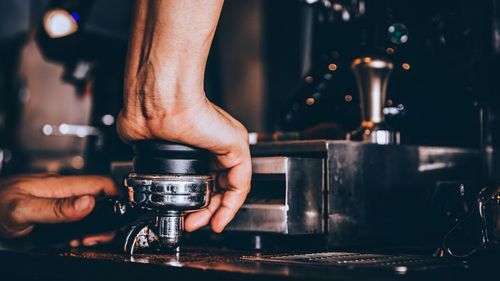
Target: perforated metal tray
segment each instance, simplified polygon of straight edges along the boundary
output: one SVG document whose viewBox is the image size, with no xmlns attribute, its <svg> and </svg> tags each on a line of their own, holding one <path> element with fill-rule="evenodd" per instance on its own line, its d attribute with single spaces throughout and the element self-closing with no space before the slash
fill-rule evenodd
<svg viewBox="0 0 500 281">
<path fill-rule="evenodd" d="M 449 258 L 438 258 L 426 256 L 410 255 L 391 255 L 363 253 L 335 252 L 324 252 L 322 253 L 292 254 L 280 255 L 250 256 L 243 257 L 243 259 L 265 262 L 279 263 L 298 264 L 324 266 L 336 266 L 354 268 L 354 267 L 377 268 L 381 268 L 390 269 L 403 274 L 409 270 L 425 270 L 446 267 L 466 267 L 466 262 L 462 260 Z"/>
</svg>

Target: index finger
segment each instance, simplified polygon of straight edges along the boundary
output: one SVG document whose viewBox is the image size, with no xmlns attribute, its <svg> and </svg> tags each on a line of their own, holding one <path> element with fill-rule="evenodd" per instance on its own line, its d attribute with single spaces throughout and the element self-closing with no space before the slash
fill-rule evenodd
<svg viewBox="0 0 500 281">
<path fill-rule="evenodd" d="M 229 169 L 227 176 L 227 189 L 224 193 L 220 207 L 217 210 L 211 220 L 211 226 L 213 231 L 218 233 L 222 232 L 226 225 L 232 220 L 239 209 L 243 204 L 250 189 L 251 173 L 251 167 L 250 156 L 245 161 Z"/>
<path fill-rule="evenodd" d="M 69 176 L 47 175 L 40 177 L 35 177 L 28 180 L 23 184 L 22 188 L 32 196 L 48 198 L 63 198 L 84 195 L 92 195 L 96 196 L 101 194 L 109 196 L 119 195 L 120 191 L 111 178 L 102 176 Z"/>
</svg>

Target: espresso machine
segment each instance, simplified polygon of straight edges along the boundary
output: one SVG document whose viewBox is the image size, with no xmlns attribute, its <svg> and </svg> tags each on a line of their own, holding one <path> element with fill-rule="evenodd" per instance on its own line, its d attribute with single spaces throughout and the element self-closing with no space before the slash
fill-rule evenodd
<svg viewBox="0 0 500 281">
<path fill-rule="evenodd" d="M 443 57 L 443 62 L 434 60 L 451 50 L 459 55 L 466 51 L 458 44 L 471 36 L 462 32 L 469 26 L 449 26 L 461 19 L 462 14 L 443 15 L 440 7 L 429 8 L 423 15 L 426 23 L 434 28 L 430 34 L 424 34 L 427 27 L 415 26 L 419 19 L 407 18 L 409 8 L 390 0 L 378 5 L 361 1 L 293 1 L 302 9 L 307 10 L 310 41 L 304 40 L 304 70 L 296 92 L 282 107 L 281 114 L 269 133 L 251 133 L 252 188 L 244 204 L 222 235 L 213 236 L 207 228 L 193 234 L 183 235 L 183 215 L 206 207 L 216 184 L 208 168 L 209 154 L 196 148 L 156 140 L 128 145 L 121 143 L 112 125 L 121 105 L 121 78 L 117 71 L 123 64 L 130 3 L 121 7 L 119 15 L 100 22 L 117 4 L 54 1 L 48 6 L 44 24 L 54 18 L 61 9 L 76 12 L 63 14 L 79 27 L 67 30 L 68 34 L 53 33 L 41 28 L 35 38 L 46 56 L 65 65 L 64 79 L 81 89 L 87 80 L 96 80 L 91 123 L 84 127 L 90 130 L 84 172 L 110 174 L 126 193 L 125 197 L 99 201 L 96 209 L 88 219 L 76 224 L 62 225 L 63 230 L 53 231 L 53 226 L 39 227 L 34 236 L 55 238 L 52 233 L 78 235 L 124 228 L 117 239 L 121 249 L 130 254 L 148 250 L 168 252 L 182 250 L 182 245 L 222 243 L 231 247 L 247 246 L 252 249 L 279 247 L 350 249 L 437 249 L 448 232 L 474 208 L 477 196 L 485 184 L 483 131 L 479 113 L 484 113 L 482 100 L 472 107 L 469 94 L 482 82 L 470 77 L 463 64 L 476 66 L 477 61 L 469 57 L 457 62 L 455 56 Z M 452 81 L 451 74 L 464 79 L 464 85 L 454 86 L 442 96 L 438 95 L 449 83 L 436 84 L 435 74 L 442 70 L 445 82 Z M 457 108 L 442 102 L 449 100 L 453 93 L 469 93 L 457 101 Z M 325 123 L 332 125 L 316 130 L 309 130 Z M 90 42 L 99 42 L 108 47 L 102 49 Z M 413 8 L 424 9 L 418 4 L 411 4 Z M 461 2 L 452 11 L 460 10 Z M 473 50 L 480 47 L 465 45 Z"/>
<path fill-rule="evenodd" d="M 388 85 L 393 64 L 389 59 L 368 56 L 353 59 L 351 68 L 357 81 L 362 121 L 358 129 L 348 133 L 346 140 L 303 140 L 264 142 L 252 145 L 253 180 L 252 189 L 246 202 L 226 230 L 230 232 L 258 232 L 263 238 L 268 232 L 285 236 L 293 236 L 317 234 L 325 236 L 328 247 L 341 248 L 382 248 L 438 245 L 442 237 L 454 223 L 454 216 L 462 216 L 445 207 L 450 201 L 463 199 L 450 197 L 454 192 L 466 188 L 466 193 L 477 194 L 479 186 L 481 157 L 479 151 L 475 149 L 405 145 L 399 144 L 399 133 L 386 124 L 383 113 Z"/>
<path fill-rule="evenodd" d="M 383 113 L 387 89 L 393 64 L 388 59 L 377 57 L 361 57 L 353 60 L 351 68 L 357 80 L 360 97 L 361 123 L 359 128 L 349 133 L 345 140 L 295 140 L 258 142 L 251 145 L 253 175 L 251 192 L 234 219 L 217 239 L 232 241 L 258 249 L 279 245 L 285 247 L 279 243 L 287 240 L 288 246 L 308 237 L 313 237 L 327 247 L 346 249 L 388 249 L 417 247 L 438 248 L 442 238 L 464 214 L 462 210 L 452 207 L 461 204 L 473 204 L 470 199 L 479 192 L 481 155 L 477 149 L 405 145 L 399 144 L 398 132 L 386 124 Z M 114 162 L 110 170 L 119 183 L 124 177 L 126 185 L 131 182 L 130 173 L 137 164 L 135 159 L 134 164 L 127 162 Z M 317 247 L 319 243 L 301 242 L 300 248 Z M 194 242 L 202 236 L 210 236 L 203 234 L 189 236 L 188 243 Z M 204 243 L 211 243 L 204 238 Z"/>
</svg>

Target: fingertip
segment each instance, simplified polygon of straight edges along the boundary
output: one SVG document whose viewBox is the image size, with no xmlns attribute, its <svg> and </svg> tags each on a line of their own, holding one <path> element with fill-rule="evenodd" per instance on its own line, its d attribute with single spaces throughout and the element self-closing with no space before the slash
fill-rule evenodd
<svg viewBox="0 0 500 281">
<path fill-rule="evenodd" d="M 94 184 L 98 186 L 99 186 L 99 192 L 104 194 L 108 196 L 113 196 L 120 195 L 120 189 L 112 178 L 107 176 L 92 176 L 95 182 Z"/>
<path fill-rule="evenodd" d="M 211 224 L 211 227 L 212 231 L 218 234 L 222 233 L 223 229 L 224 231 L 225 226 L 218 226 L 214 224 Z"/>
<path fill-rule="evenodd" d="M 230 210 L 226 209 L 223 208 L 219 209 L 212 218 L 210 224 L 213 231 L 217 233 L 221 233 L 226 227 L 230 222 L 234 216 Z"/>
<path fill-rule="evenodd" d="M 81 219 L 85 217 L 90 214 L 93 209 L 95 205 L 95 198 L 90 195 L 85 195 L 77 197 L 72 199 L 68 199 L 68 204 L 63 203 L 63 205 L 69 206 L 63 212 L 63 221 L 76 221 Z"/>
<path fill-rule="evenodd" d="M 216 194 L 211 197 L 211 202 L 206 208 L 188 215 L 185 220 L 185 230 L 189 232 L 195 231 L 209 224 L 210 220 L 214 213 L 219 207 L 221 203 L 222 198 L 221 194 Z"/>
<path fill-rule="evenodd" d="M 210 214 L 204 213 L 206 212 L 200 211 L 202 212 L 193 213 L 187 216 L 185 220 L 185 231 L 188 232 L 193 232 L 207 225 L 210 219 Z"/>
<path fill-rule="evenodd" d="M 73 206 L 76 212 L 81 213 L 88 213 L 93 209 L 95 204 L 95 200 L 93 196 L 88 195 L 84 195 L 79 197 L 73 202 Z"/>
<path fill-rule="evenodd" d="M 218 219 L 214 217 L 210 223 L 212 231 L 218 234 L 222 233 L 226 227 L 228 225 L 230 221 L 224 221 L 218 220 Z"/>
<path fill-rule="evenodd" d="M 69 243 L 70 246 L 74 248 L 76 248 L 80 246 L 80 244 L 79 240 L 75 239 L 73 241 L 72 239 Z"/>
<path fill-rule="evenodd" d="M 96 201 L 95 197 L 91 195 L 83 195 L 86 196 L 89 198 L 88 210 L 90 210 L 90 211 L 94 209 Z"/>
<path fill-rule="evenodd" d="M 115 238 L 115 234 L 114 230 L 113 232 L 110 232 L 93 235 L 90 235 L 84 238 L 83 237 L 82 244 L 85 246 L 93 246 L 98 244 L 102 244 L 110 242 Z"/>
<path fill-rule="evenodd" d="M 196 226 L 197 225 L 186 218 L 184 228 L 185 231 L 189 233 L 189 232 L 193 232 L 198 229 Z"/>
</svg>

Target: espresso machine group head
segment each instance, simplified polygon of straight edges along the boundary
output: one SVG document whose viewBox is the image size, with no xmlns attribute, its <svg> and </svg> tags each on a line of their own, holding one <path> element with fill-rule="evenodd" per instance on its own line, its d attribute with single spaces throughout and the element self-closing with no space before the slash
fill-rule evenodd
<svg viewBox="0 0 500 281">
<path fill-rule="evenodd" d="M 169 250 L 178 251 L 184 228 L 183 222 L 185 213 L 198 210 L 204 208 L 209 204 L 211 191 L 215 188 L 214 177 L 209 174 L 208 152 L 206 151 L 175 143 L 155 140 L 137 141 L 133 146 L 134 151 L 133 170 L 124 181 L 128 191 L 128 198 L 132 207 L 143 209 L 152 214 L 153 218 L 139 223 L 131 227 L 126 237 L 124 249 L 127 253 L 132 254 L 137 250 L 142 249 Z"/>
</svg>

